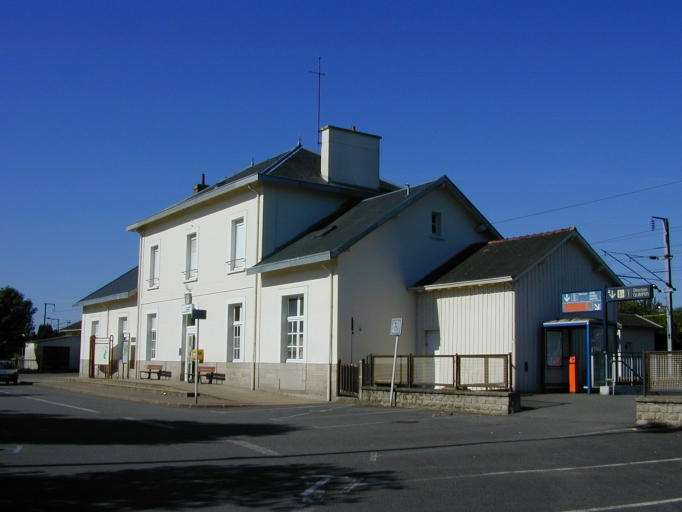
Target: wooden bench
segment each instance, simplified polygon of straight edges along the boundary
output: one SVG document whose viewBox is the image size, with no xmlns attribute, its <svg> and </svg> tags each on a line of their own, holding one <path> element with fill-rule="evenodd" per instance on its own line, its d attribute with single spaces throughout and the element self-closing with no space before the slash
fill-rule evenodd
<svg viewBox="0 0 682 512">
<path fill-rule="evenodd" d="M 156 374 L 158 381 L 162 377 L 171 378 L 171 372 L 163 369 L 163 365 L 147 365 L 146 370 L 140 370 L 140 375 L 147 374 L 147 379 L 151 379 L 152 374 Z"/>
<path fill-rule="evenodd" d="M 216 366 L 206 366 L 198 365 L 198 373 L 200 381 L 201 382 L 202 377 L 205 377 L 210 385 L 214 381 L 225 381 L 225 373 L 216 373 Z M 194 375 L 191 375 L 192 380 L 193 379 Z"/>
</svg>

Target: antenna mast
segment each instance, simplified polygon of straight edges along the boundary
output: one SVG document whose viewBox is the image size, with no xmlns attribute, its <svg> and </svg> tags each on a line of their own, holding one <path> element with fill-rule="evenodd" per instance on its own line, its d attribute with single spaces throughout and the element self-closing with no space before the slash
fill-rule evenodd
<svg viewBox="0 0 682 512">
<path fill-rule="evenodd" d="M 311 73 L 317 75 L 318 79 L 318 94 L 317 117 L 317 142 L 319 146 L 321 144 L 320 135 L 320 122 L 321 100 L 321 77 L 327 75 L 321 71 L 321 57 L 318 57 L 318 71 L 308 71 Z"/>
</svg>

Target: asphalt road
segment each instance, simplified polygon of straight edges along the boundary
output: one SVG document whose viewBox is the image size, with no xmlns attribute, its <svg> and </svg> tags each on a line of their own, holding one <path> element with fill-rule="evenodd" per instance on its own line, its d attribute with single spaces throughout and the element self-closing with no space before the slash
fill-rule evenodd
<svg viewBox="0 0 682 512">
<path fill-rule="evenodd" d="M 0 475 L 2 486 L 0 501 L 3 510 L 228 510 L 239 509 L 310 510 L 330 508 L 345 510 L 682 510 L 682 433 L 634 430 L 634 401 L 632 397 L 532 397 L 522 402 L 528 409 L 508 417 L 438 414 L 431 411 L 365 408 L 351 403 L 195 410 L 161 407 L 101 398 L 27 385 L 0 386 Z"/>
</svg>

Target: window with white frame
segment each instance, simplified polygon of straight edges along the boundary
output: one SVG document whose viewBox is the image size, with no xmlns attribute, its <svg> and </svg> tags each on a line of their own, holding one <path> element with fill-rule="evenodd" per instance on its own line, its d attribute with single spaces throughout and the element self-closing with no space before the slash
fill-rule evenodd
<svg viewBox="0 0 682 512">
<path fill-rule="evenodd" d="M 159 265 L 159 257 L 160 253 L 158 243 L 150 247 L 149 263 L 148 288 L 157 288 L 159 285 L 160 268 Z"/>
<path fill-rule="evenodd" d="M 245 246 L 246 242 L 245 235 L 245 217 L 242 216 L 237 218 L 232 219 L 230 223 L 230 241 L 228 267 L 228 271 L 232 272 L 242 270 L 245 268 Z"/>
<path fill-rule="evenodd" d="M 128 327 L 128 321 L 127 317 L 119 317 L 118 322 L 118 340 L 120 344 L 124 343 L 129 336 Z"/>
<path fill-rule="evenodd" d="M 186 245 L 185 276 L 185 280 L 196 280 L 198 275 L 198 237 L 196 231 L 187 235 L 186 240 Z"/>
<path fill-rule="evenodd" d="M 155 313 L 147 315 L 147 342 L 149 359 L 156 359 L 158 350 L 157 327 L 158 329 L 157 315 Z"/>
<path fill-rule="evenodd" d="M 243 303 L 235 303 L 228 306 L 228 360 L 235 361 L 241 361 L 243 356 L 243 343 L 244 321 L 244 312 Z"/>
<path fill-rule="evenodd" d="M 91 337 L 93 334 L 96 338 L 98 336 L 99 326 L 99 321 L 97 320 L 95 320 L 91 322 L 91 327 L 90 331 Z"/>
<path fill-rule="evenodd" d="M 441 212 L 431 212 L 431 234 L 438 237 L 442 236 L 442 219 Z"/>
<path fill-rule="evenodd" d="M 304 354 L 305 315 L 304 304 L 304 295 L 296 295 L 294 296 L 288 296 L 283 298 L 286 315 L 285 331 L 286 349 L 286 359 L 289 361 L 304 360 Z"/>
</svg>

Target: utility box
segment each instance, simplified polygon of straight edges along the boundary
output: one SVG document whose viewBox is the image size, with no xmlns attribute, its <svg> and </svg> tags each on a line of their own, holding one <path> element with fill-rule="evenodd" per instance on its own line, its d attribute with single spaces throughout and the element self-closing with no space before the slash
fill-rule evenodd
<svg viewBox="0 0 682 512">
<path fill-rule="evenodd" d="M 569 356 L 568 368 L 569 376 L 568 374 L 569 384 L 569 393 L 577 393 L 577 371 L 576 356 Z"/>
</svg>

